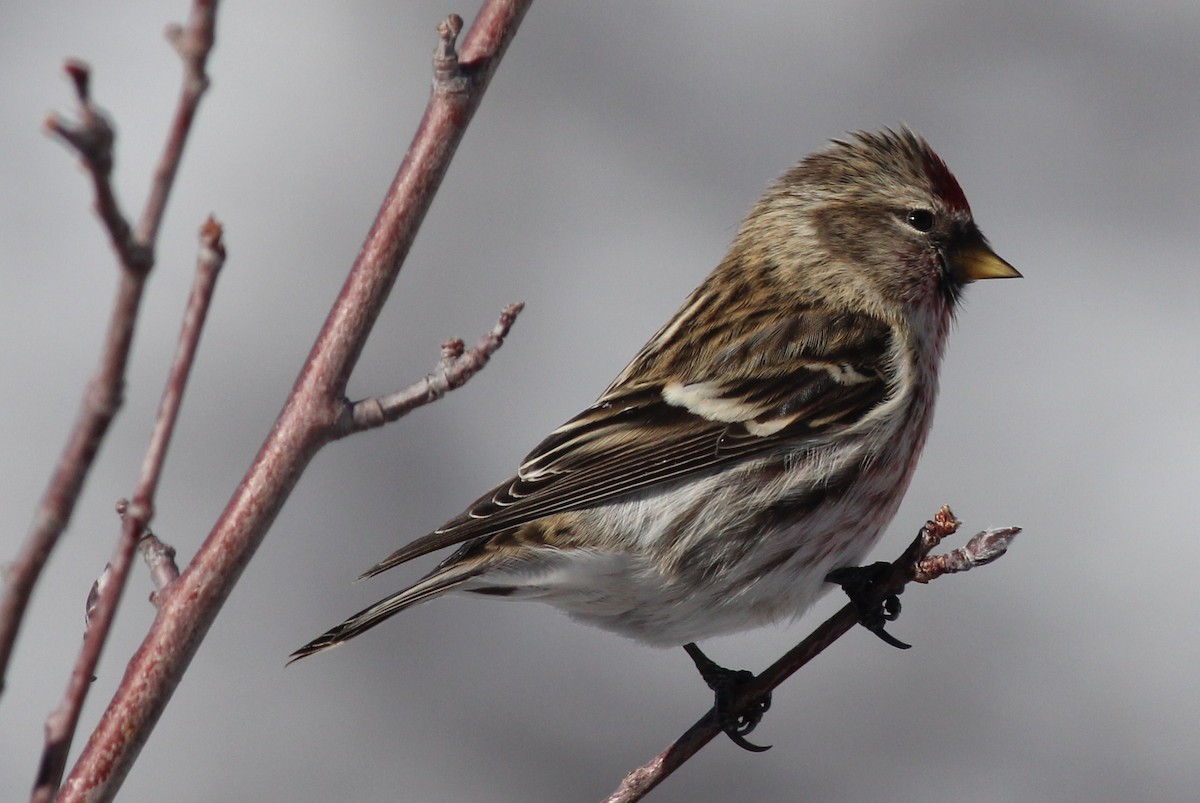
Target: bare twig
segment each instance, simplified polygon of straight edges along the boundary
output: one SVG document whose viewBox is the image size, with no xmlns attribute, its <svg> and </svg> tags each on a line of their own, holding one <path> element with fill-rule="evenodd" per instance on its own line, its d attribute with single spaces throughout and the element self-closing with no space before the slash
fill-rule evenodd
<svg viewBox="0 0 1200 803">
<path fill-rule="evenodd" d="M 946 537 L 957 530 L 959 523 L 947 507 L 943 507 L 934 518 L 926 523 L 916 538 L 871 591 L 878 601 L 901 592 L 909 581 L 928 582 L 941 574 L 964 570 L 992 561 L 1003 553 L 1021 529 L 1014 527 L 984 531 L 973 538 L 967 546 L 948 554 L 964 553 L 942 564 L 943 555 L 930 557 L 929 553 Z M 823 623 L 799 644 L 744 686 L 730 706 L 730 713 L 736 716 L 747 710 L 858 623 L 858 610 L 854 604 L 847 604 Z M 711 709 L 669 747 L 645 765 L 630 772 L 604 803 L 630 803 L 638 801 L 721 732 L 716 712 Z M 969 554 L 989 556 L 972 562 L 965 556 Z"/>
<path fill-rule="evenodd" d="M 171 365 L 148 450 L 143 462 L 141 482 L 128 515 L 139 520 L 138 534 L 147 527 L 153 515 L 152 506 L 167 451 L 174 429 L 219 274 L 224 265 L 226 256 L 222 227 L 211 215 L 202 226 L 199 236 L 200 243 L 195 276 L 181 328 L 176 354 Z"/>
<path fill-rule="evenodd" d="M 439 27 L 438 73 L 425 115 L 360 253 L 324 325 L 282 411 L 249 470 L 192 562 L 174 583 L 160 594 L 158 613 L 149 633 L 128 665 L 124 678 L 60 793 L 60 801 L 111 800 L 183 676 L 202 639 L 308 463 L 323 443 L 347 433 L 354 413 L 343 395 L 346 383 L 457 146 L 531 0 L 487 0 L 467 36 L 454 69 L 450 57 L 456 34 L 453 17 Z"/>
<path fill-rule="evenodd" d="M 219 272 L 224 263 L 225 253 L 220 225 L 210 217 L 201 230 L 196 275 L 181 329 L 177 351 L 169 372 L 152 435 L 132 504 L 121 504 L 122 530 L 114 558 L 107 566 L 101 582 L 94 587 L 95 606 L 90 605 L 83 643 L 62 701 L 47 719 L 45 744 L 32 799 L 37 803 L 52 800 L 62 778 L 67 756 L 84 702 L 126 583 L 133 557 L 153 515 L 154 499 L 164 463 Z"/>
<path fill-rule="evenodd" d="M 165 34 L 184 64 L 183 81 L 164 152 L 157 165 L 146 207 L 137 227 L 138 241 L 150 243 L 155 241 L 166 205 L 199 102 L 209 85 L 209 79 L 206 71 L 207 61 L 215 42 L 216 13 L 219 0 L 194 0 L 185 26 L 173 24 L 167 26 Z"/>
<path fill-rule="evenodd" d="M 94 190 L 94 208 L 107 230 L 113 247 L 123 268 L 130 273 L 143 274 L 151 269 L 152 253 L 135 241 L 132 230 L 117 201 L 111 179 L 114 162 L 113 148 L 115 133 L 105 114 L 92 103 L 90 88 L 90 68 L 84 62 L 68 59 L 63 69 L 72 80 L 80 107 L 77 123 L 53 114 L 43 123 L 46 131 L 59 137 L 78 153 L 93 182 Z"/>
<path fill-rule="evenodd" d="M 95 208 L 107 231 L 122 268 L 118 290 L 98 368 L 85 390 L 80 412 L 38 506 L 22 549 L 8 567 L 0 600 L 0 693 L 23 615 L 37 579 L 71 517 L 84 482 L 107 430 L 121 405 L 125 371 L 145 280 L 154 263 L 154 247 L 159 225 L 198 103 L 207 81 L 203 68 L 213 40 L 216 0 L 195 0 L 180 50 L 186 50 L 184 88 L 140 223 L 134 232 L 119 208 L 110 180 L 113 161 L 113 130 L 102 113 L 91 102 L 89 69 L 82 62 L 70 61 L 66 66 L 80 104 L 79 122 L 69 123 L 54 116 L 45 125 L 78 152 L 95 188 Z"/>
<path fill-rule="evenodd" d="M 348 434 L 376 427 L 397 420 L 413 410 L 437 400 L 450 391 L 460 387 L 486 365 L 490 358 L 503 344 L 504 340 L 525 304 L 517 303 L 504 308 L 495 327 L 481 338 L 473 348 L 467 351 L 462 340 L 456 339 L 442 345 L 442 357 L 436 371 L 405 389 L 389 395 L 361 400 L 353 404 Z"/>
</svg>

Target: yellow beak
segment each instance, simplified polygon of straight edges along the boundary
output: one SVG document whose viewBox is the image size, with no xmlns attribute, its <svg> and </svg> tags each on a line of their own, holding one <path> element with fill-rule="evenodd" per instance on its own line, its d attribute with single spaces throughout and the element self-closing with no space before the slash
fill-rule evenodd
<svg viewBox="0 0 1200 803">
<path fill-rule="evenodd" d="M 1021 274 L 1012 266 L 993 252 L 989 246 L 981 240 L 973 240 L 954 250 L 951 269 L 957 279 L 965 283 L 983 279 L 1000 278 L 1021 278 Z"/>
</svg>

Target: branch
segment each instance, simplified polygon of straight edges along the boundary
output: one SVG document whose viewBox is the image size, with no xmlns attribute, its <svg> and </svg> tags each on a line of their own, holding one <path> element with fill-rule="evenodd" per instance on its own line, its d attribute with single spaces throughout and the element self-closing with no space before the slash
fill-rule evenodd
<svg viewBox="0 0 1200 803">
<path fill-rule="evenodd" d="M 311 458 L 325 443 L 346 433 L 345 419 L 354 417 L 344 398 L 345 386 L 460 140 L 531 0 L 486 0 L 459 53 L 453 47 L 462 20 L 453 15 L 440 25 L 433 91 L 420 126 L 364 244 L 280 414 L 255 459 L 195 557 L 175 582 L 158 595 L 159 609 L 149 632 L 130 662 L 119 687 L 60 792 L 60 801 L 107 800 L 113 798 L 186 670 L 199 645 Z"/>
<path fill-rule="evenodd" d="M 196 274 L 181 330 L 177 351 L 169 372 L 152 435 L 132 504 L 122 503 L 117 507 L 122 519 L 122 530 L 115 555 L 94 587 L 90 596 L 83 643 L 62 701 L 48 718 L 45 727 L 46 739 L 32 798 L 33 803 L 49 803 L 59 786 L 78 720 L 126 583 L 135 552 L 152 518 L 155 494 L 217 279 L 225 258 L 221 226 L 210 217 L 200 233 L 201 245 Z"/>
<path fill-rule="evenodd" d="M 113 149 L 115 134 L 105 114 L 92 103 L 90 89 L 90 68 L 83 62 L 69 59 L 64 66 L 64 70 L 72 81 L 80 106 L 78 122 L 74 123 L 58 115 L 52 115 L 43 123 L 46 131 L 60 138 L 78 153 L 93 182 L 95 196 L 94 207 L 107 231 L 120 263 L 126 271 L 136 274 L 144 274 L 151 269 L 153 261 L 152 253 L 135 241 L 131 227 L 119 205 L 110 179 L 114 163 Z"/>
<path fill-rule="evenodd" d="M 919 534 L 872 590 L 877 602 L 900 593 L 907 583 L 913 581 L 926 583 L 943 574 L 969 570 L 974 566 L 988 563 L 1002 555 L 1021 529 L 1014 527 L 983 531 L 977 535 L 964 547 L 945 555 L 929 556 L 930 552 L 946 537 L 954 533 L 960 525 L 947 506 L 943 506 L 931 521 L 926 522 Z M 744 686 L 730 707 L 730 714 L 737 715 L 746 711 L 858 623 L 858 610 L 852 602 L 843 607 L 786 654 Z M 630 772 L 605 803 L 629 803 L 639 800 L 695 754 L 721 731 L 715 710 L 710 710 L 669 747 L 645 765 Z"/>
<path fill-rule="evenodd" d="M 160 158 L 146 207 L 135 233 L 118 206 L 110 180 L 113 163 L 113 129 L 103 114 L 91 101 L 89 68 L 81 62 L 69 61 L 65 68 L 73 83 L 81 107 L 77 124 L 53 116 L 46 123 L 47 130 L 63 139 L 80 157 L 94 184 L 95 206 L 123 269 L 97 371 L 87 385 L 78 417 L 44 492 L 20 552 L 7 568 L 0 603 L 0 694 L 24 611 L 41 572 L 70 519 L 101 442 L 122 403 L 122 390 L 135 324 L 146 279 L 154 263 L 154 248 L 159 225 L 198 103 L 207 83 L 203 68 L 213 40 L 216 0 L 195 0 L 186 31 L 181 31 L 176 48 L 186 52 L 184 87 L 164 152 Z"/>
<path fill-rule="evenodd" d="M 397 420 L 417 408 L 438 400 L 448 392 L 462 386 L 487 364 L 493 354 L 501 347 L 513 324 L 524 307 L 524 303 L 516 303 L 504 308 L 495 327 L 481 338 L 471 350 L 466 352 L 462 339 L 455 339 L 442 344 L 442 357 L 436 371 L 405 389 L 386 396 L 361 400 L 352 405 L 349 423 L 344 434 L 366 430 Z"/>
</svg>

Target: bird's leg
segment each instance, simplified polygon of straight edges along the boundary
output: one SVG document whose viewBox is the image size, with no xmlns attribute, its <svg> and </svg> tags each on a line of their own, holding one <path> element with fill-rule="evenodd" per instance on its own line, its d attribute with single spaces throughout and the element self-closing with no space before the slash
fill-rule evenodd
<svg viewBox="0 0 1200 803">
<path fill-rule="evenodd" d="M 707 657 L 695 643 L 687 643 L 682 646 L 693 661 L 702 678 L 715 695 L 714 709 L 721 729 L 737 746 L 752 752 L 762 752 L 771 748 L 750 742 L 744 737 L 756 727 L 771 704 L 771 694 L 769 693 L 755 701 L 744 712 L 736 714 L 729 709 L 740 691 L 754 676 L 749 670 L 731 670 L 720 666 Z"/>
<path fill-rule="evenodd" d="M 886 562 L 878 562 L 868 566 L 839 568 L 832 571 L 825 577 L 826 582 L 837 584 L 844 590 L 857 610 L 860 623 L 886 643 L 900 649 L 907 649 L 912 646 L 900 641 L 884 630 L 885 623 L 896 620 L 901 610 L 898 592 L 880 597 L 879 586 L 893 566 Z"/>
</svg>

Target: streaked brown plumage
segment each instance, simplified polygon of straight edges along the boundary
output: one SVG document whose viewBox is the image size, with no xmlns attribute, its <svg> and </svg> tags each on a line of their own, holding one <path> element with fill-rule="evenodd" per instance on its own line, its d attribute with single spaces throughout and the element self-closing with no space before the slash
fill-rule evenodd
<svg viewBox="0 0 1200 803">
<path fill-rule="evenodd" d="M 447 546 L 462 545 L 418 583 L 357 614 L 295 652 L 299 658 L 346 641 L 405 608 L 451 590 L 549 602 L 578 619 L 654 644 L 674 645 L 798 615 L 825 589 L 829 570 L 859 563 L 891 519 L 912 474 L 931 422 L 942 350 L 963 285 L 977 279 L 1020 275 L 990 250 L 953 175 L 923 141 L 908 130 L 855 134 L 802 161 L 772 186 L 743 223 L 727 256 L 591 407 L 553 432 L 522 463 L 516 476 L 490 491 L 438 530 L 403 547 L 365 574 L 369 576 Z"/>
</svg>

